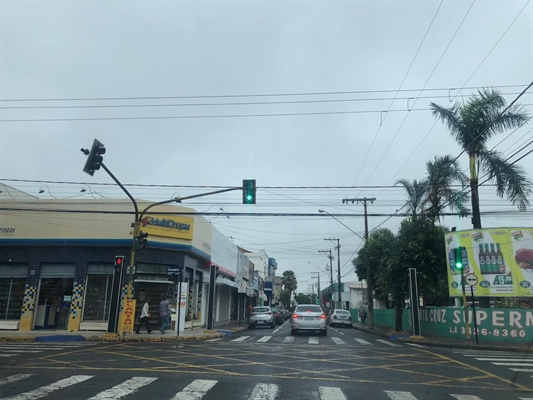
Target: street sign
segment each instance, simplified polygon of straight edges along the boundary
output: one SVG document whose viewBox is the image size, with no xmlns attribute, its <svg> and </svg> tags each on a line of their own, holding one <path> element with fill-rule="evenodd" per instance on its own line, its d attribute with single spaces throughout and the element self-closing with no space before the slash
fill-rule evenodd
<svg viewBox="0 0 533 400">
<path fill-rule="evenodd" d="M 478 281 L 478 280 L 477 276 L 473 273 L 472 273 L 465 275 L 465 281 L 468 285 L 473 287 L 477 285 Z"/>
<path fill-rule="evenodd" d="M 254 290 L 253 286 L 247 286 L 246 291 L 246 295 L 250 297 L 254 295 Z"/>
<path fill-rule="evenodd" d="M 245 281 L 241 280 L 238 283 L 238 293 L 246 293 L 246 289 L 247 285 Z"/>
<path fill-rule="evenodd" d="M 122 332 L 133 332 L 134 324 L 135 309 L 136 305 L 136 300 L 131 300 L 127 299 L 126 301 L 125 299 L 124 311 L 124 315 L 122 321 Z"/>
<path fill-rule="evenodd" d="M 167 266 L 167 276 L 179 275 L 180 273 L 180 267 L 176 266 Z"/>
</svg>

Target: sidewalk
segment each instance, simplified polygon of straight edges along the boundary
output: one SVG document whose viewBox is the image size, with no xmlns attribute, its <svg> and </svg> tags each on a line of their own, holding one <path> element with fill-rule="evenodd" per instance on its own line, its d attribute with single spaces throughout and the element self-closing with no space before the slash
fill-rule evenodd
<svg viewBox="0 0 533 400">
<path fill-rule="evenodd" d="M 533 353 L 533 340 L 529 343 L 520 342 L 514 343 L 509 343 L 489 341 L 483 341 L 483 337 L 479 339 L 479 344 L 476 344 L 474 335 L 470 340 L 462 339 L 446 338 L 427 336 L 416 337 L 412 336 L 410 332 L 401 332 L 403 333 L 394 332 L 392 328 L 376 326 L 374 330 L 370 331 L 367 326 L 356 320 L 353 324 L 353 328 L 358 330 L 406 343 L 418 344 L 430 347 L 440 347 L 447 348 L 468 349 L 489 350 Z"/>
<path fill-rule="evenodd" d="M 36 330 L 28 332 L 12 331 L 0 331 L 0 342 L 33 342 L 37 341 L 50 342 L 54 341 L 61 342 L 90 341 L 129 341 L 143 342 L 176 341 L 197 341 L 221 338 L 246 329 L 247 324 L 241 323 L 240 329 L 236 320 L 229 323 L 215 326 L 215 330 L 211 331 L 206 330 L 205 327 L 197 326 L 186 329 L 177 336 L 175 331 L 167 330 L 165 334 L 161 334 L 158 329 L 154 329 L 152 334 L 148 334 L 143 330 L 141 334 L 129 333 L 120 338 L 117 334 L 108 334 L 104 332 L 92 331 L 69 332 L 65 330 Z"/>
</svg>

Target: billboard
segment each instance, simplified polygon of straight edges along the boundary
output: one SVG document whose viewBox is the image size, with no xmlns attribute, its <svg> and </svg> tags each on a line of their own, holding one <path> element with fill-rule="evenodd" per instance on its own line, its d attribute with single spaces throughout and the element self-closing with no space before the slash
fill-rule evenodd
<svg viewBox="0 0 533 400">
<path fill-rule="evenodd" d="M 474 292 L 476 296 L 497 297 L 533 297 L 533 228 L 493 228 L 450 232 L 445 235 L 447 258 L 449 296 L 462 296 L 461 271 L 455 269 L 455 249 L 460 246 L 464 248 L 462 252 L 462 260 L 465 275 L 471 273 L 475 274 L 477 278 L 477 283 L 474 287 Z M 471 292 L 467 285 L 467 295 Z"/>
</svg>

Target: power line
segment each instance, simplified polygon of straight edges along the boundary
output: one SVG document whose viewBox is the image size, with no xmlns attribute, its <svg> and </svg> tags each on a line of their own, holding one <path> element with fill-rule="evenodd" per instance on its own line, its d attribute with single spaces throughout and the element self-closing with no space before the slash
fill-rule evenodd
<svg viewBox="0 0 533 400">
<path fill-rule="evenodd" d="M 69 98 L 32 98 L 10 99 L 0 99 L 0 102 L 42 102 L 46 101 L 50 102 L 57 101 L 107 101 L 130 100 L 158 100 L 181 99 L 198 99 L 221 98 L 238 98 L 261 97 L 305 96 L 360 94 L 391 93 L 399 92 L 426 91 L 447 91 L 455 89 L 446 87 L 447 88 L 400 89 L 368 90 L 336 91 L 316 92 L 296 92 L 264 94 L 237 94 L 215 95 L 196 95 L 174 96 L 144 96 L 122 97 L 91 97 Z M 492 87 L 504 88 L 523 87 L 523 84 L 515 84 L 511 85 L 498 85 Z M 472 86 L 462 89 L 478 89 L 483 86 Z"/>
</svg>

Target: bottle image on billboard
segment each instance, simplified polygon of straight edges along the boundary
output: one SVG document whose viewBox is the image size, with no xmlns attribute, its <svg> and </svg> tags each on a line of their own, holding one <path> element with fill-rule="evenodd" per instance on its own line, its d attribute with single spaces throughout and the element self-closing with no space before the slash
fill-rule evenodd
<svg viewBox="0 0 533 400">
<path fill-rule="evenodd" d="M 455 266 L 455 249 L 451 248 L 448 253 L 449 262 L 450 268 L 450 270 L 452 274 L 456 274 L 457 272 Z"/>
<path fill-rule="evenodd" d="M 503 274 L 507 273 L 506 272 L 506 268 L 505 263 L 503 257 L 503 255 L 501 251 L 500 244 L 496 244 L 496 257 L 498 269 L 498 273 Z"/>
<path fill-rule="evenodd" d="M 494 275 L 498 273 L 498 267 L 496 253 L 494 243 L 491 243 L 490 245 L 491 253 L 490 251 L 491 263 L 491 269 Z"/>
<path fill-rule="evenodd" d="M 479 244 L 479 253 L 478 257 L 479 263 L 480 273 L 482 274 L 486 274 L 485 259 L 485 254 L 483 248 L 483 244 Z"/>
<path fill-rule="evenodd" d="M 469 268 L 467 251 L 465 247 L 462 247 L 462 252 L 461 250 L 462 258 L 462 262 L 465 273 L 469 273 L 470 272 L 470 268 Z"/>
<path fill-rule="evenodd" d="M 492 265 L 491 257 L 489 249 L 489 244 L 484 244 L 485 249 L 484 253 L 485 257 L 485 268 L 486 274 L 493 274 Z"/>
</svg>

